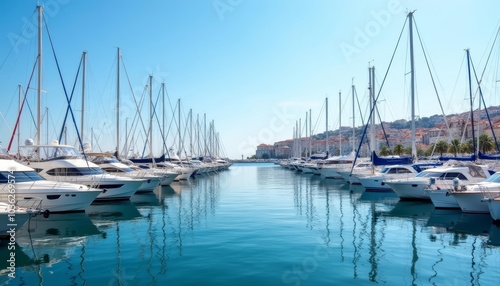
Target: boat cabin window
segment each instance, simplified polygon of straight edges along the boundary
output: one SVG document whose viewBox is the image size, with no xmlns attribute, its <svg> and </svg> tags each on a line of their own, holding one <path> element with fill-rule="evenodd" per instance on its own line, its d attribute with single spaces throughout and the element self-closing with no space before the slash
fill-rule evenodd
<svg viewBox="0 0 500 286">
<path fill-rule="evenodd" d="M 439 179 L 444 180 L 452 180 L 456 178 L 460 179 L 461 180 L 468 180 L 466 176 L 461 173 L 457 172 L 448 172 L 450 173 L 445 173 L 440 176 Z"/>
<path fill-rule="evenodd" d="M 133 172 L 134 170 L 130 168 L 118 168 L 108 167 L 104 167 L 103 170 L 109 173 L 120 173 Z"/>
<path fill-rule="evenodd" d="M 104 174 L 104 172 L 101 168 L 97 168 L 93 167 L 95 168 L 55 168 L 48 171 L 46 173 L 52 176 L 76 176 L 95 175 L 99 175 Z"/>
<path fill-rule="evenodd" d="M 495 173 L 485 180 L 487 182 L 500 182 L 500 173 L 496 172 L 498 173 Z"/>
<path fill-rule="evenodd" d="M 411 171 L 405 168 L 392 168 L 386 173 L 391 174 L 398 174 L 411 173 Z"/>
<path fill-rule="evenodd" d="M 10 177 L 11 182 L 14 176 L 14 178 L 16 183 L 23 182 L 29 182 L 41 180 L 45 180 L 39 175 L 33 171 L 16 171 L 12 173 L 10 172 L 0 172 L 0 183 L 5 184 L 9 183 L 8 182 Z"/>
<path fill-rule="evenodd" d="M 415 177 L 432 177 L 436 178 L 441 176 L 444 173 L 440 172 L 432 172 L 424 171 L 420 173 Z"/>
</svg>

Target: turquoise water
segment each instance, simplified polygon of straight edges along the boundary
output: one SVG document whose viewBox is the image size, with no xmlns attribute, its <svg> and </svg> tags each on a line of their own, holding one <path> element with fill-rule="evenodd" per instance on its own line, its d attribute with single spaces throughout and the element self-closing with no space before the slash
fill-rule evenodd
<svg viewBox="0 0 500 286">
<path fill-rule="evenodd" d="M 0 245 L 1 285 L 348 285 L 497 285 L 500 280 L 500 228 L 493 224 L 489 215 L 466 215 L 458 211 L 434 210 L 432 203 L 412 202 L 400 202 L 393 193 L 367 193 L 358 187 L 352 189 L 342 181 L 325 181 L 316 176 L 296 174 L 273 164 L 235 164 L 228 171 L 199 177 L 145 194 L 135 195 L 130 202 L 92 204 L 86 213 L 68 214 L 53 214 L 47 219 L 38 216 L 16 233 L 16 279 L 9 279 L 4 257 L 8 257 L 6 241 Z"/>
</svg>

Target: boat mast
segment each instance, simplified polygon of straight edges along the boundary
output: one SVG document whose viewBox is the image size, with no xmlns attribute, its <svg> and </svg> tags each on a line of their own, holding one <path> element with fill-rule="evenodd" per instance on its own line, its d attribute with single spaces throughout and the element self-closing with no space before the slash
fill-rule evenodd
<svg viewBox="0 0 500 286">
<path fill-rule="evenodd" d="M 206 157 L 207 155 L 207 141 L 206 120 L 206 113 L 204 113 L 204 138 L 203 142 L 204 140 L 203 146 L 204 148 L 203 152 L 203 156 Z"/>
<path fill-rule="evenodd" d="M 165 84 L 166 83 L 162 82 L 162 135 L 162 141 L 165 141 Z M 165 154 L 166 152 L 165 145 L 163 142 L 162 147 L 162 154 Z"/>
<path fill-rule="evenodd" d="M 299 142 L 298 140 L 299 151 L 298 149 L 299 153 L 299 157 L 302 158 L 302 131 L 301 118 L 299 118 L 298 136 Z"/>
<path fill-rule="evenodd" d="M 81 133 L 81 137 L 83 141 L 84 139 L 84 113 L 85 107 L 84 103 L 85 95 L 86 72 L 86 59 L 87 53 L 88 52 L 84 51 L 82 57 L 83 64 L 82 73 L 82 102 L 81 107 L 82 105 L 81 118 L 81 129 L 80 127 Z"/>
<path fill-rule="evenodd" d="M 326 129 L 325 127 L 326 133 L 326 150 L 325 148 L 326 154 L 327 159 L 329 156 L 329 141 L 328 124 L 328 98 L 327 96 L 325 100 L 326 120 Z"/>
<path fill-rule="evenodd" d="M 312 112 L 310 108 L 309 113 L 309 153 L 311 157 L 312 155 L 312 134 L 313 136 L 312 127 L 312 116 L 311 114 Z"/>
<path fill-rule="evenodd" d="M 308 138 L 309 131 L 308 127 L 309 129 L 308 118 L 308 113 L 306 110 L 305 123 L 305 138 Z M 304 149 L 305 149 L 306 157 L 308 153 L 308 148 L 306 145 Z"/>
<path fill-rule="evenodd" d="M 470 104 L 471 127 L 472 134 L 473 150 L 474 158 L 475 158 L 477 153 L 476 146 L 475 134 L 474 127 L 473 105 L 472 94 L 472 84 L 470 66 L 470 50 L 466 48 L 467 60 L 468 74 L 469 84 Z"/>
<path fill-rule="evenodd" d="M 38 12 L 38 76 L 37 99 L 37 122 L 36 141 L 37 145 L 41 145 L 41 106 L 42 84 L 42 24 L 43 6 L 37 6 Z M 38 154 L 38 149 L 35 150 Z"/>
<path fill-rule="evenodd" d="M 408 16 L 409 20 L 410 54 L 410 58 L 411 78 L 411 140 L 412 156 L 415 160 L 417 157 L 416 143 L 415 130 L 415 77 L 414 62 L 413 39 L 413 12 L 409 12 Z"/>
<path fill-rule="evenodd" d="M 116 107 L 117 112 L 116 113 L 116 144 L 117 142 L 116 148 L 116 152 L 117 158 L 119 154 L 120 136 L 120 50 L 121 49 L 117 48 L 117 92 L 116 96 L 117 100 Z"/>
<path fill-rule="evenodd" d="M 152 142 L 153 138 L 152 132 L 153 112 L 153 108 L 152 89 L 152 75 L 150 75 L 149 78 L 149 93 L 150 105 L 149 109 L 150 113 L 149 132 L 149 144 L 150 154 L 151 158 L 154 158 L 153 151 L 153 146 Z"/>
<path fill-rule="evenodd" d="M 342 143 L 341 126 L 342 126 L 341 123 L 341 91 L 339 91 L 339 156 L 342 156 Z"/>
<path fill-rule="evenodd" d="M 179 148 L 178 152 L 179 160 L 180 160 L 182 149 L 181 129 L 181 114 L 180 97 L 178 100 L 178 128 L 179 144 Z"/>
<path fill-rule="evenodd" d="M 190 128 L 189 127 L 190 136 L 189 134 L 190 140 L 190 156 L 193 157 L 193 122 L 192 113 L 192 109 L 190 109 L 189 114 L 189 122 Z"/>
<path fill-rule="evenodd" d="M 21 113 L 21 102 L 22 90 L 22 86 L 20 83 L 18 86 L 19 91 L 18 108 L 18 113 Z M 18 148 L 17 153 L 19 157 L 20 154 L 20 148 L 19 146 L 21 145 L 20 136 L 20 124 L 18 124 L 17 132 Z M 10 149 L 10 145 L 9 143 L 9 147 Z"/>
<path fill-rule="evenodd" d="M 355 89 L 353 81 L 355 79 L 352 79 L 352 116 L 352 152 L 355 152 Z"/>
<path fill-rule="evenodd" d="M 374 81 L 375 67 L 371 66 L 373 67 L 369 67 L 369 83 L 370 103 L 370 110 L 374 110 L 375 100 L 375 85 Z M 370 133 L 370 148 L 372 152 L 375 151 L 376 142 L 375 141 L 375 116 L 371 116 Z"/>
</svg>

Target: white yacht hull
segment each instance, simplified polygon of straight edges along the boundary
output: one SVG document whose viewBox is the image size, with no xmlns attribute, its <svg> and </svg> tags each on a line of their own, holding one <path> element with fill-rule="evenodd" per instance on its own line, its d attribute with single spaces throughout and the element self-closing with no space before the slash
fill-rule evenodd
<svg viewBox="0 0 500 286">
<path fill-rule="evenodd" d="M 495 220 L 500 220 L 500 198 L 496 197 L 498 198 L 485 200 L 488 207 L 490 214 L 494 221 Z"/>
<path fill-rule="evenodd" d="M 398 181 L 394 180 L 385 182 L 398 196 L 402 200 L 431 200 L 426 189 L 429 186 L 428 179 L 424 179 L 426 180 L 420 182 L 416 181 L 412 181 L 404 180 Z"/>
<path fill-rule="evenodd" d="M 462 192 L 453 192 L 452 194 L 461 208 L 462 212 L 467 213 L 490 213 L 486 202 L 484 199 L 486 195 L 482 192 L 478 192 L 464 191 Z"/>
<path fill-rule="evenodd" d="M 427 190 L 428 192 L 429 197 L 431 200 L 435 208 L 461 209 L 455 198 L 451 193 L 449 189 L 441 189 L 439 190 Z"/>
</svg>

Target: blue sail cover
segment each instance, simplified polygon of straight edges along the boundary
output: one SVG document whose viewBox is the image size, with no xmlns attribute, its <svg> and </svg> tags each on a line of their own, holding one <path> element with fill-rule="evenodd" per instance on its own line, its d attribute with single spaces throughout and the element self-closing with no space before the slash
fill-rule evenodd
<svg viewBox="0 0 500 286">
<path fill-rule="evenodd" d="M 455 160 L 460 161 L 475 161 L 476 159 L 476 157 L 473 153 L 472 155 L 463 157 L 450 157 L 442 156 L 438 158 L 441 161 Z"/>
<path fill-rule="evenodd" d="M 142 164 L 153 163 L 153 159 L 155 163 L 160 162 L 164 162 L 165 160 L 165 154 L 164 154 L 160 157 L 156 158 L 148 158 L 136 159 L 132 159 L 130 158 L 129 160 L 136 164 Z"/>
<path fill-rule="evenodd" d="M 388 157 L 386 158 L 377 156 L 375 151 L 373 151 L 372 154 L 372 161 L 373 165 L 377 166 L 386 165 L 406 164 L 410 164 L 414 161 L 412 157 Z"/>
<path fill-rule="evenodd" d="M 479 159 L 490 160 L 500 160 L 500 154 L 492 155 L 482 154 L 484 153 L 478 152 L 478 157 Z"/>
</svg>

